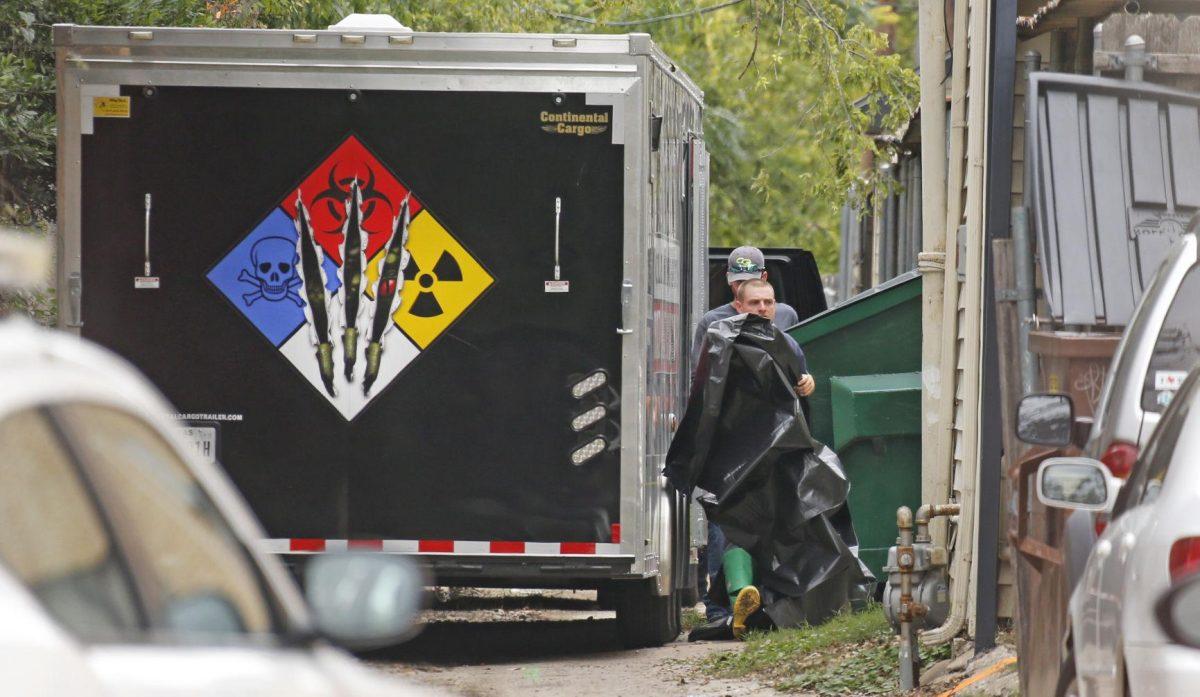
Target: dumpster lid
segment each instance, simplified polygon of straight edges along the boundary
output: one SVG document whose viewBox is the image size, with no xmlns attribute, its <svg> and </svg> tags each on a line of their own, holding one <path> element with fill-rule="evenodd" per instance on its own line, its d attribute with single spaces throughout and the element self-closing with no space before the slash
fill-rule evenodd
<svg viewBox="0 0 1200 697">
<path fill-rule="evenodd" d="M 862 292 L 825 311 L 803 320 L 793 328 L 786 331 L 802 345 L 811 338 L 823 335 L 884 311 L 921 294 L 922 285 L 919 272 L 914 270 L 902 274 L 886 282 Z"/>
<path fill-rule="evenodd" d="M 1126 325 L 1143 292 L 1172 244 L 1185 230 L 1190 217 L 1200 206 L 1200 132 L 1200 96 L 1145 83 L 1057 73 L 1033 73 L 1030 77 L 1027 103 L 1026 190 L 1040 253 L 1045 294 L 1053 319 L 1070 325 Z"/>
</svg>

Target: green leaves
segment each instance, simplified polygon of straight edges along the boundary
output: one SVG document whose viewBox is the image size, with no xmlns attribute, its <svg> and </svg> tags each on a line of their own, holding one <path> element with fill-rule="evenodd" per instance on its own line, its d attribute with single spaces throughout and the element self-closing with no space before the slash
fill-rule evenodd
<svg viewBox="0 0 1200 697">
<path fill-rule="evenodd" d="M 56 141 L 54 63 L 51 30 L 53 24 L 63 22 L 106 25 L 205 25 L 211 23 L 203 0 L 11 0 L 0 3 L 0 176 L 0 219 L 24 222 L 54 219 L 55 191 L 54 154 Z"/>
<path fill-rule="evenodd" d="M 878 135 L 892 135 L 906 123 L 917 101 L 917 78 L 898 54 L 886 55 L 887 39 L 878 29 L 898 26 L 904 35 L 908 16 L 871 0 L 745 0 L 732 6 L 715 0 L 143 0 L 18 0 L 0 5 L 0 204 L 17 204 L 41 217 L 53 217 L 54 67 L 49 27 L 54 23 L 303 28 L 324 28 L 352 12 L 388 13 L 418 31 L 576 33 L 649 31 L 657 43 L 707 92 L 705 134 L 713 161 L 710 211 L 712 244 L 806 247 L 814 252 L 822 269 L 837 268 L 839 207 L 852 190 L 859 199 L 887 183 L 871 163 L 891 156 Z"/>
<path fill-rule="evenodd" d="M 876 29 L 899 18 L 890 8 L 856 0 L 755 0 L 671 21 L 622 28 L 628 31 L 645 31 L 705 89 L 707 107 L 705 133 L 713 160 L 710 211 L 712 244 L 806 247 L 814 252 L 822 269 L 835 269 L 839 250 L 838 224 L 841 204 L 849 196 L 866 197 L 875 187 L 887 185 L 870 162 L 892 156 L 876 135 L 893 133 L 905 125 L 918 99 L 917 78 L 898 55 L 885 55 L 887 37 Z M 715 6 L 710 0 L 688 2 L 601 2 L 599 7 L 621 9 L 608 18 L 621 20 Z"/>
</svg>

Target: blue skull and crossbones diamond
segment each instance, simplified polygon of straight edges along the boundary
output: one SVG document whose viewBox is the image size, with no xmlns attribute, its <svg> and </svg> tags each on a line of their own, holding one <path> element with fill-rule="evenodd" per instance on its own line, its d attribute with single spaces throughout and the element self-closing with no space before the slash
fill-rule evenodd
<svg viewBox="0 0 1200 697">
<path fill-rule="evenodd" d="M 262 298 L 272 302 L 287 300 L 294 302 L 297 307 L 303 307 L 305 303 L 294 289 L 302 285 L 303 281 L 297 273 L 296 264 L 298 259 L 295 242 L 282 237 L 264 237 L 255 243 L 251 250 L 251 268 L 242 270 L 237 278 L 241 281 L 256 286 L 257 290 L 242 295 L 245 305 L 250 306 Z"/>
</svg>

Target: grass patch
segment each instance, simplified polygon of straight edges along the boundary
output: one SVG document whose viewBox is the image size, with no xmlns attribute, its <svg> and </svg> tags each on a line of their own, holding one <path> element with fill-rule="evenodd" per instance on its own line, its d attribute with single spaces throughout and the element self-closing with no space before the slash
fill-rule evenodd
<svg viewBox="0 0 1200 697">
<path fill-rule="evenodd" d="M 821 695 L 884 695 L 898 692 L 898 660 L 896 640 L 880 606 L 873 606 L 861 612 L 842 614 L 819 626 L 751 634 L 741 651 L 716 654 L 703 659 L 701 667 L 706 674 L 721 678 L 752 677 L 781 691 L 814 693 Z M 925 663 L 949 657 L 949 644 L 932 649 L 924 648 L 922 652 Z"/>
<path fill-rule="evenodd" d="M 684 633 L 689 632 L 693 629 L 706 623 L 707 621 L 704 613 L 693 608 L 684 608 L 681 612 L 681 626 Z"/>
</svg>

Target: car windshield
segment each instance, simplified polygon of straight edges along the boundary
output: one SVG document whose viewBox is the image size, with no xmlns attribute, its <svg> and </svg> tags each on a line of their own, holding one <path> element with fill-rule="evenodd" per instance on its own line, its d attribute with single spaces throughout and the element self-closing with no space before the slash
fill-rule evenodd
<svg viewBox="0 0 1200 697">
<path fill-rule="evenodd" d="M 84 640 L 114 640 L 140 631 L 141 620 L 134 587 L 110 531 L 90 492 L 45 413 L 35 410 L 26 410 L 0 419 L 0 521 L 0 560 L 40 601 L 45 611 L 76 636 Z"/>
<path fill-rule="evenodd" d="M 252 559 L 178 453 L 146 422 L 125 412 L 93 404 L 71 404 L 56 409 L 108 516 L 138 584 L 150 634 L 169 639 L 204 640 L 275 633 L 275 612 L 269 594 Z"/>
</svg>

